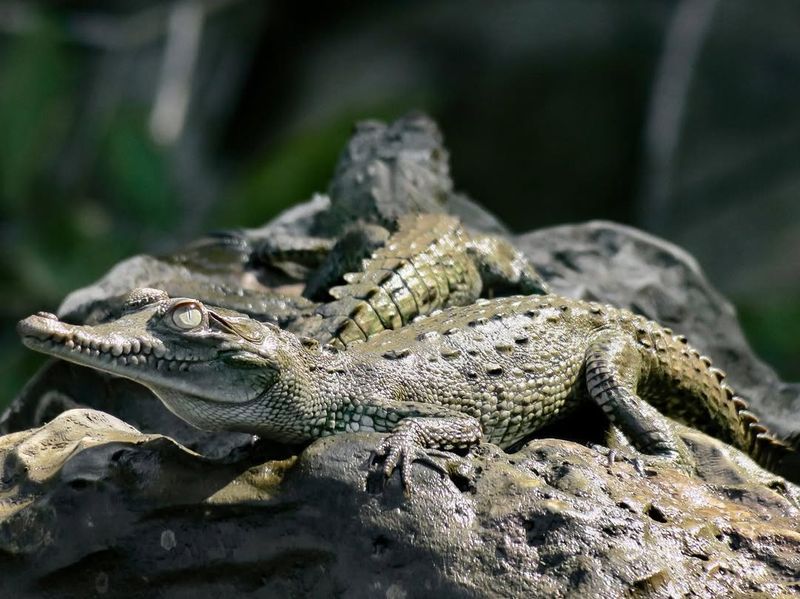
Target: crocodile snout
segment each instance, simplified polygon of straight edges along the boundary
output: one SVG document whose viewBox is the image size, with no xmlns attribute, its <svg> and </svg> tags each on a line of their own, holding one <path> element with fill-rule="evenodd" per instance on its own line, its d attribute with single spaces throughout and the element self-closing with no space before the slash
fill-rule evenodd
<svg viewBox="0 0 800 599">
<path fill-rule="evenodd" d="M 55 315 L 47 312 L 41 312 L 21 320 L 17 325 L 17 332 L 22 338 L 30 337 L 42 340 L 47 340 L 55 338 L 66 338 L 69 334 L 66 323 L 60 322 Z"/>
</svg>

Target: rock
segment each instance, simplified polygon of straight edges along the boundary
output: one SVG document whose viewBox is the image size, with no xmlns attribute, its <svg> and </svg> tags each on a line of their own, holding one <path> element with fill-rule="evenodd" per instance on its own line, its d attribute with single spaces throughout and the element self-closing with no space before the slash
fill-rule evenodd
<svg viewBox="0 0 800 599">
<path fill-rule="evenodd" d="M 411 213 L 435 213 L 446 212 L 453 185 L 449 172 L 449 153 L 444 146 L 442 133 L 434 121 L 423 113 L 410 113 L 388 124 L 374 120 L 359 121 L 339 158 L 329 188 L 332 209 L 317 220 L 315 234 L 338 236 L 358 218 L 370 223 L 392 226 L 400 216 Z"/>
<path fill-rule="evenodd" d="M 651 467 L 644 476 L 626 461 L 608 465 L 606 457 L 582 445 L 551 439 L 535 440 L 511 456 L 492 445 L 481 446 L 473 460 L 475 476 L 471 484 L 451 480 L 418 463 L 413 471 L 414 493 L 404 494 L 395 475 L 384 488 L 369 484 L 369 454 L 382 437 L 377 434 L 340 435 L 317 440 L 297 458 L 231 464 L 208 460 L 164 437 L 143 434 L 118 419 L 94 410 L 68 410 L 42 428 L 1 437 L 0 456 L 4 488 L 0 511 L 0 556 L 5 566 L 0 586 L 4 596 L 115 596 L 214 597 L 247 594 L 258 597 L 286 596 L 411 597 L 438 595 L 458 597 L 513 596 L 692 596 L 778 595 L 792 591 L 800 565 L 800 538 L 795 488 L 766 473 L 755 478 L 737 467 L 721 443 L 690 430 L 684 438 L 691 447 L 719 454 L 705 481 L 666 468 Z"/>
<path fill-rule="evenodd" d="M 252 435 L 230 432 L 211 433 L 194 428 L 173 414 L 144 386 L 129 380 L 107 375 L 99 371 L 60 360 L 49 360 L 26 386 L 18 398 L 5 412 L 0 420 L 0 429 L 5 433 L 41 426 L 65 410 L 78 407 L 101 410 L 116 417 L 145 432 L 164 434 L 197 452 L 212 459 L 222 459 L 250 449 L 253 442 Z"/>
</svg>

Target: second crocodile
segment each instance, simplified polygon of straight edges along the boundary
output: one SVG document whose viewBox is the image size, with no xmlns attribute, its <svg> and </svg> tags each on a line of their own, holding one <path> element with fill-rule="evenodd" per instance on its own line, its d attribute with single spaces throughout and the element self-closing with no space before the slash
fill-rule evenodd
<svg viewBox="0 0 800 599">
<path fill-rule="evenodd" d="M 397 230 L 369 259 L 363 261 L 362 270 L 343 275 L 348 284 L 328 290 L 334 301 L 320 305 L 316 310 L 317 318 L 309 317 L 297 321 L 290 329 L 310 336 L 322 342 L 344 347 L 358 341 L 363 341 L 386 329 L 398 329 L 416 318 L 445 307 L 470 305 L 483 294 L 543 294 L 548 292 L 548 287 L 524 255 L 502 237 L 468 232 L 455 217 L 439 214 L 423 214 L 400 217 Z"/>
</svg>

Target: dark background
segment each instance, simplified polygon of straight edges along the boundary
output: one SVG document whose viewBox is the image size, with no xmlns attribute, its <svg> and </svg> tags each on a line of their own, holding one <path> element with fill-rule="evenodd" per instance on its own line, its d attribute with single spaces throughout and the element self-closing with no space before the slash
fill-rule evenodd
<svg viewBox="0 0 800 599">
<path fill-rule="evenodd" d="M 46 2 L 0 1 L 0 407 L 14 395 L 42 360 L 21 347 L 14 331 L 14 321 L 39 309 L 54 310 L 67 292 L 94 280 L 119 260 L 135 253 L 166 251 L 212 228 L 259 225 L 286 207 L 324 189 L 354 120 L 371 117 L 392 119 L 414 108 L 425 110 L 441 123 L 450 150 L 455 184 L 519 231 L 559 223 L 600 218 L 630 223 L 678 243 L 695 255 L 712 280 L 736 305 L 752 344 L 786 379 L 800 379 L 800 3 L 795 0 L 603 0 L 356 2 L 273 2 L 249 0 Z"/>
</svg>

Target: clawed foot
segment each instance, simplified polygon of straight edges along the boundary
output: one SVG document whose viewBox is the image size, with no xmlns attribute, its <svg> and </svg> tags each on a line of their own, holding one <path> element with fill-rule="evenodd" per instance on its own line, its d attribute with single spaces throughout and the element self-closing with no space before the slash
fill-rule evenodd
<svg viewBox="0 0 800 599">
<path fill-rule="evenodd" d="M 695 473 L 695 468 L 691 458 L 680 452 L 668 455 L 655 455 L 640 453 L 633 449 L 629 452 L 593 444 L 589 447 L 607 457 L 607 467 L 612 468 L 615 463 L 623 462 L 630 463 L 640 476 L 653 476 L 655 472 L 654 468 L 667 468 L 679 471 L 691 476 Z"/>
<path fill-rule="evenodd" d="M 646 476 L 652 472 L 645 469 L 645 464 L 640 454 L 629 454 L 625 452 L 621 452 L 617 449 L 610 448 L 603 446 L 590 443 L 589 447 L 607 458 L 607 468 L 612 468 L 615 463 L 622 462 L 630 463 L 639 475 Z"/>
<path fill-rule="evenodd" d="M 395 471 L 399 468 L 403 487 L 407 492 L 412 492 L 413 488 L 411 477 L 412 463 L 417 462 L 425 464 L 445 477 L 468 482 L 467 488 L 473 481 L 473 472 L 471 464 L 468 460 L 449 452 L 435 449 L 426 449 L 414 439 L 412 431 L 399 431 L 386 438 L 372 453 L 370 461 L 371 465 L 379 465 L 382 459 L 383 463 L 381 470 L 383 481 L 387 481 Z"/>
</svg>

